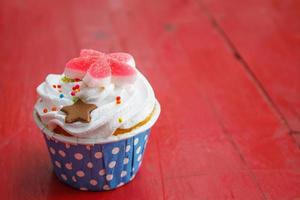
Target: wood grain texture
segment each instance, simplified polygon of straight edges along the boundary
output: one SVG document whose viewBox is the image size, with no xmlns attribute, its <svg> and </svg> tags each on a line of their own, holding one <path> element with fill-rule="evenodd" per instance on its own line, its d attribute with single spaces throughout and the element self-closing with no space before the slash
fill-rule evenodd
<svg viewBox="0 0 300 200">
<path fill-rule="evenodd" d="M 299 70 L 300 48 L 300 35 L 299 37 L 300 27 L 299 15 L 300 5 L 299 1 L 288 0 L 283 2 L 277 0 L 255 1 L 242 1 L 234 0 L 229 3 L 216 0 L 204 0 L 202 4 L 206 9 L 210 18 L 217 23 L 218 28 L 222 29 L 228 37 L 226 42 L 230 44 L 232 49 L 237 56 L 243 56 L 239 58 L 245 67 L 249 69 L 254 77 L 265 89 L 267 101 L 275 106 L 275 110 L 293 131 L 299 131 L 300 127 L 300 74 Z"/>
<path fill-rule="evenodd" d="M 142 1 L 137 0 L 89 1 L 26 1 L 9 0 L 0 2 L 0 71 L 3 76 L 0 80 L 0 90 L 3 95 L 0 99 L 1 121 L 0 131 L 2 138 L 0 142 L 0 169 L 2 173 L 0 184 L 1 199 L 187 199 L 295 199 L 300 197 L 300 151 L 296 140 L 288 133 L 293 129 L 296 135 L 300 126 L 298 93 L 299 85 L 299 51 L 299 32 L 298 19 L 300 14 L 295 11 L 288 14 L 286 9 L 296 10 L 298 5 L 295 0 L 281 2 L 264 0 L 263 3 L 250 1 L 190 0 Z M 81 48 L 93 48 L 107 52 L 125 51 L 134 55 L 138 68 L 149 79 L 162 106 L 162 112 L 159 120 L 153 128 L 142 167 L 137 176 L 132 182 L 114 191 L 95 193 L 77 191 L 59 182 L 53 173 L 42 136 L 33 121 L 31 112 L 37 97 L 35 89 L 48 73 L 61 73 L 67 60 L 76 56 Z M 235 52 L 228 42 L 234 44 Z M 240 59 L 247 63 L 248 70 Z M 288 123 L 282 122 L 283 117 Z"/>
</svg>

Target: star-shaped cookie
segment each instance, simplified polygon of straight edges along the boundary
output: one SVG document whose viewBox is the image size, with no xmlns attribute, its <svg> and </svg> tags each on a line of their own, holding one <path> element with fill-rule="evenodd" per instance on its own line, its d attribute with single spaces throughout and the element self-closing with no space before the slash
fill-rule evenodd
<svg viewBox="0 0 300 200">
<path fill-rule="evenodd" d="M 93 104 L 88 104 L 84 102 L 80 99 L 79 99 L 72 105 L 68 106 L 64 106 L 61 110 L 62 112 L 66 113 L 65 122 L 67 123 L 71 123 L 79 121 L 86 123 L 90 122 L 91 119 L 90 114 L 93 110 L 97 108 L 97 106 Z"/>
</svg>

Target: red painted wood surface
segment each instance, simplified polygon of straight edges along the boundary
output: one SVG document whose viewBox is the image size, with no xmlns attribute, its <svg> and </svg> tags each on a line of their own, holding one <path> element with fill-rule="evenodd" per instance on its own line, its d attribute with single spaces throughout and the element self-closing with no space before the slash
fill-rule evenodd
<svg viewBox="0 0 300 200">
<path fill-rule="evenodd" d="M 25 1 L 8 0 L 0 2 L 0 71 L 2 75 L 0 82 L 1 137 L 0 146 L 0 169 L 2 173 L 0 181 L 0 199 L 178 199 L 300 199 L 300 161 L 299 140 L 300 122 L 299 118 L 300 102 L 299 94 L 300 56 L 299 51 L 300 17 L 298 1 L 250 1 L 192 0 L 140 1 L 136 0 L 90 1 Z M 61 73 L 65 62 L 70 58 L 76 56 L 81 48 L 91 48 L 107 51 L 127 51 L 134 55 L 139 68 L 149 79 L 162 106 L 162 112 L 159 120 L 153 129 L 148 148 L 140 171 L 134 181 L 114 191 L 98 193 L 93 193 L 77 191 L 62 184 L 53 175 L 43 139 L 33 121 L 31 114 L 36 97 L 35 88 L 42 81 L 48 73 Z"/>
</svg>

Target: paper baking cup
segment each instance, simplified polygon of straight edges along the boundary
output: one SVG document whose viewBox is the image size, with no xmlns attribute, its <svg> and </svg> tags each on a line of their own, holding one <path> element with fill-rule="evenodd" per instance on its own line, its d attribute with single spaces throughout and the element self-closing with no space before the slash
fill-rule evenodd
<svg viewBox="0 0 300 200">
<path fill-rule="evenodd" d="M 37 124 L 41 129 L 47 145 L 55 173 L 59 180 L 75 188 L 86 191 L 98 191 L 115 189 L 131 181 L 135 176 L 141 165 L 147 142 L 149 137 L 150 129 L 158 117 L 160 111 L 159 104 L 150 122 L 143 126 L 131 132 L 118 137 L 114 136 L 107 139 L 87 139 L 63 136 L 55 133 L 46 128 L 40 121 L 35 112 L 34 117 Z"/>
</svg>

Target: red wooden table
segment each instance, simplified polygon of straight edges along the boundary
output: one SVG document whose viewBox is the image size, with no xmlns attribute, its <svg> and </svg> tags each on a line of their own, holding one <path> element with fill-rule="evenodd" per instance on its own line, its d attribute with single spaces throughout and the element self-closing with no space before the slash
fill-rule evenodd
<svg viewBox="0 0 300 200">
<path fill-rule="evenodd" d="M 144 199 L 279 199 L 300 199 L 300 19 L 300 1 L 282 0 L 233 0 L 229 1 L 215 0 L 180 0 L 148 1 L 132 0 L 88 1 L 70 0 L 34 1 L 2 0 L 0 4 L 0 72 L 2 76 L 0 83 L 1 138 L 0 143 L 0 199 L 7 199 Z M 149 79 L 162 106 L 162 112 L 159 120 L 153 129 L 141 169 L 134 181 L 114 191 L 98 193 L 77 191 L 60 183 L 54 176 L 42 136 L 33 121 L 31 113 L 37 96 L 35 90 L 36 86 L 43 81 L 48 73 L 62 73 L 66 60 L 76 56 L 81 48 L 93 48 L 108 52 L 113 51 L 127 51 L 134 55 L 139 68 Z"/>
</svg>

